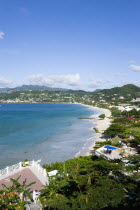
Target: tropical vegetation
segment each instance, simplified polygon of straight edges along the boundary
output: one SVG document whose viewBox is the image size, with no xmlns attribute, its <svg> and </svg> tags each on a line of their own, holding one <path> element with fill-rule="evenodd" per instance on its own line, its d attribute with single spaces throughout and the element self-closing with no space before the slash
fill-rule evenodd
<svg viewBox="0 0 140 210">
<path fill-rule="evenodd" d="M 62 163 L 58 162 L 43 166 L 49 171 L 56 169 L 58 170 L 58 174 L 50 179 L 50 185 L 46 187 L 41 191 L 41 195 L 40 200 L 45 210 L 46 209 L 71 209 L 75 210 L 80 209 L 86 210 L 93 209 L 104 209 L 127 208 L 134 208 L 139 206 L 140 202 L 139 191 L 140 183 L 139 179 L 136 180 L 134 176 L 126 176 L 123 172 L 128 170 L 128 168 L 125 169 L 125 164 L 117 160 L 111 162 L 103 159 L 102 157 L 92 156 L 86 157 L 80 157 L 65 161 Z"/>
<path fill-rule="evenodd" d="M 32 196 L 29 190 L 31 185 L 35 184 L 35 182 L 33 182 L 27 185 L 26 182 L 26 178 L 21 185 L 20 181 L 19 183 L 20 176 L 16 179 L 10 178 L 10 180 L 12 183 L 13 184 L 9 187 L 8 187 L 4 184 L 2 184 L 3 189 L 1 190 L 0 191 L 0 209 L 3 210 L 9 209 L 22 210 L 26 209 L 26 204 L 33 200 L 32 197 Z M 26 199 L 24 198 L 28 198 L 28 200 Z"/>
</svg>

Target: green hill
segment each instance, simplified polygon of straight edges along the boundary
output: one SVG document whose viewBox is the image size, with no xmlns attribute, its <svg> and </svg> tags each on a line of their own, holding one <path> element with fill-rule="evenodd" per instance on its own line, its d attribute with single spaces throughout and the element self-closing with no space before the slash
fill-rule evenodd
<svg viewBox="0 0 140 210">
<path fill-rule="evenodd" d="M 101 90 L 100 92 L 107 95 L 111 95 L 116 94 L 120 95 L 125 96 L 129 94 L 134 97 L 139 95 L 137 94 L 140 93 L 140 87 L 138 87 L 132 84 L 128 84 L 126 85 L 125 85 L 121 87 L 116 87 L 114 88 Z"/>
</svg>

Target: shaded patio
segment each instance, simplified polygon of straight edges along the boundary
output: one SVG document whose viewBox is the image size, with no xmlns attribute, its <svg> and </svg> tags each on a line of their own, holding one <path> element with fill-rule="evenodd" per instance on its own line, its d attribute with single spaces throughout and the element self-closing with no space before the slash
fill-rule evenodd
<svg viewBox="0 0 140 210">
<path fill-rule="evenodd" d="M 95 151 L 95 155 L 96 154 L 100 156 L 101 155 L 105 157 L 107 159 L 113 159 L 111 160 L 115 159 L 119 159 L 122 158 L 121 153 L 120 155 L 121 151 L 119 148 L 110 146 L 104 146 L 100 148 Z"/>
</svg>

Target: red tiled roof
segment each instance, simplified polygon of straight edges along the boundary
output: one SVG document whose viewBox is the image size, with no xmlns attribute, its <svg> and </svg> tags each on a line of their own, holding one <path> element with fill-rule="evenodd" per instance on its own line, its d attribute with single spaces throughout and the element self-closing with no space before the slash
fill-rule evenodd
<svg viewBox="0 0 140 210">
<path fill-rule="evenodd" d="M 138 120 L 131 117 L 126 117 L 126 119 L 133 121 L 138 121 Z"/>
<path fill-rule="evenodd" d="M 124 138 L 126 139 L 121 139 L 121 141 L 123 141 L 132 140 L 129 138 Z"/>
</svg>

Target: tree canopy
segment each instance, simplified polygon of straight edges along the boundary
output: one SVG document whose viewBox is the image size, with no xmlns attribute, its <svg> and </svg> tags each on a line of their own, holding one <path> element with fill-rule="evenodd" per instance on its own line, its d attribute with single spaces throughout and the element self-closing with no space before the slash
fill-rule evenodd
<svg viewBox="0 0 140 210">
<path fill-rule="evenodd" d="M 105 118 L 105 114 L 101 114 L 100 113 L 99 118 L 104 119 Z"/>
<path fill-rule="evenodd" d="M 84 210 L 95 209 L 110 209 L 128 207 L 128 205 L 133 206 L 134 203 L 130 205 L 129 198 L 132 190 L 137 192 L 137 186 L 134 181 L 122 174 L 121 171 L 124 167 L 123 163 L 110 162 L 96 156 L 91 156 L 87 157 L 82 157 L 76 158 L 63 162 L 64 163 L 57 162 L 50 165 L 43 165 L 48 171 L 56 169 L 58 170 L 58 175 L 50 180 L 50 185 L 46 187 L 41 191 L 41 195 L 40 199 L 44 209 L 62 209 L 75 210 L 80 209 Z M 134 205 L 137 205 L 136 201 Z"/>
<path fill-rule="evenodd" d="M 116 135 L 120 135 L 124 133 L 125 129 L 125 126 L 123 125 L 118 124 L 114 123 L 115 124 L 111 124 L 109 128 L 107 128 L 104 132 L 105 135 L 110 135 L 111 137 L 115 137 Z"/>
</svg>

